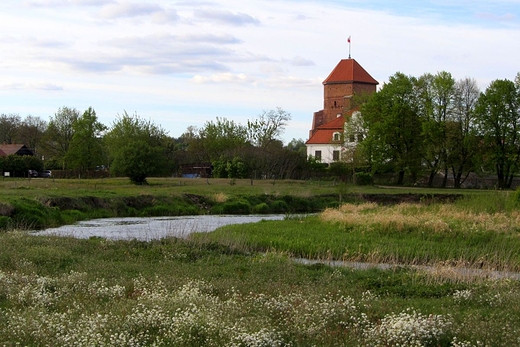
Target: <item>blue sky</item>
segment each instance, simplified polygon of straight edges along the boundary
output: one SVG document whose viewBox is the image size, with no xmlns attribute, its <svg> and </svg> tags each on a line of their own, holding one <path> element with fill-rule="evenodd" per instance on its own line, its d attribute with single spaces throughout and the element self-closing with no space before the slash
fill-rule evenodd
<svg viewBox="0 0 520 347">
<path fill-rule="evenodd" d="M 82 112 L 90 106 L 95 109 L 101 122 L 109 126 L 122 112 L 135 113 L 160 125 L 172 136 L 178 137 L 190 126 L 203 127 L 205 122 L 224 117 L 243 124 L 267 110 L 280 107 L 293 115 L 284 135 L 285 143 L 294 138 L 307 139 L 313 113 L 323 107 L 323 81 L 340 60 L 348 57 L 347 37 L 351 36 L 352 56 L 381 84 L 398 71 L 414 76 L 446 70 L 456 79 L 474 77 L 483 91 L 493 79 L 513 79 L 520 70 L 520 0 L 474 1 L 405 1 L 293 0 L 264 1 L 212 0 L 176 1 L 160 0 L 138 1 L 115 0 L 2 0 L 0 16 L 0 113 L 16 113 L 23 117 L 30 114 L 47 120 L 62 106 L 74 107 Z"/>
</svg>

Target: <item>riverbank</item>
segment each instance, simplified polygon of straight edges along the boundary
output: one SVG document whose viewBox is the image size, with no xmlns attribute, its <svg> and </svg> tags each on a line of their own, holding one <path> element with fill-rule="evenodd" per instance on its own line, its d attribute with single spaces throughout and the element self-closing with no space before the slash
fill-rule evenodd
<svg viewBox="0 0 520 347">
<path fill-rule="evenodd" d="M 149 186 L 135 186 L 122 179 L 85 180 L 5 179 L 0 182 L 0 230 L 27 229 L 41 229 L 74 223 L 78 221 L 96 218 L 174 216 L 210 214 L 237 214 L 316 213 L 344 202 L 358 202 L 373 201 L 383 204 L 394 204 L 402 202 L 415 202 L 450 201 L 458 199 L 466 193 L 461 191 L 415 190 L 404 188 L 398 190 L 373 187 L 359 187 L 342 185 L 333 182 L 291 181 L 255 181 L 253 186 L 249 180 L 151 179 Z"/>
</svg>

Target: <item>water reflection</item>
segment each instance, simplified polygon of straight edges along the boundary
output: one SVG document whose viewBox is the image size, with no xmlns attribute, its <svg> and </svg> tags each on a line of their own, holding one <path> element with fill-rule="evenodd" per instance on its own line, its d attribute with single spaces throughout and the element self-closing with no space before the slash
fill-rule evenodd
<svg viewBox="0 0 520 347">
<path fill-rule="evenodd" d="M 197 232 L 210 232 L 222 226 L 233 224 L 241 224 L 257 222 L 264 220 L 280 220 L 284 219 L 285 215 L 247 215 L 243 216 L 229 215 L 213 215 L 191 216 L 167 217 L 150 217 L 110 218 L 98 219 L 79 222 L 73 225 L 67 225 L 56 228 L 51 228 L 40 231 L 34 232 L 35 235 L 50 235 L 67 236 L 81 238 L 99 237 L 116 240 L 127 240 L 136 239 L 146 241 L 168 237 L 179 237 L 186 238 L 190 233 Z"/>
</svg>

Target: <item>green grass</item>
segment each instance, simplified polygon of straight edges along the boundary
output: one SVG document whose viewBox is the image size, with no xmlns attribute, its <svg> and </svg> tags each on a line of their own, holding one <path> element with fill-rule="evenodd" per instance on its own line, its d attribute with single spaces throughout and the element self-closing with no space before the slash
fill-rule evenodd
<svg viewBox="0 0 520 347">
<path fill-rule="evenodd" d="M 252 345 L 271 346 L 389 346 L 401 341 L 401 346 L 413 346 L 408 334 L 413 330 L 423 346 L 449 346 L 454 337 L 469 344 L 463 346 L 477 346 L 477 340 L 488 346 L 516 345 L 520 330 L 520 284 L 515 281 L 463 281 L 437 277 L 404 269 L 393 271 L 371 270 L 361 271 L 317 265 L 307 266 L 295 263 L 280 253 L 246 253 L 215 243 L 201 243 L 171 239 L 148 242 L 132 241 L 109 241 L 97 238 L 85 240 L 51 237 L 35 237 L 20 233 L 3 233 L 0 237 L 0 344 L 7 346 L 19 344 L 29 346 L 77 346 L 96 345 L 117 346 L 134 344 L 149 345 L 154 341 L 166 346 L 248 346 Z"/>
<path fill-rule="evenodd" d="M 404 346 L 451 347 L 510 346 L 520 345 L 520 281 L 461 276 L 447 270 L 446 265 L 519 270 L 519 217 L 516 193 L 431 190 L 366 187 L 352 187 L 348 199 L 355 203 L 337 207 L 338 188 L 327 182 L 282 182 L 256 181 L 252 188 L 247 181 L 236 181 L 232 187 L 228 181 L 204 180 L 150 179 L 150 186 L 134 187 L 124 180 L 62 180 L 1 181 L 0 212 L 19 208 L 28 214 L 18 223 L 49 223 L 57 219 L 62 223 L 115 213 L 124 215 L 184 213 L 194 206 L 246 208 L 264 211 L 289 209 L 287 220 L 225 227 L 208 234 L 196 234 L 186 240 L 172 238 L 148 242 L 32 236 L 20 231 L 0 232 L 0 346 L 7 346 L 292 346 Z M 322 259 L 340 259 L 393 262 L 408 264 L 433 264 L 439 271 L 433 273 L 401 267 L 390 270 L 335 268 L 320 264 L 304 265 L 291 260 L 292 256 Z M 450 204 L 430 203 L 384 206 L 361 202 L 360 195 L 390 193 L 425 195 L 455 193 L 469 196 Z M 337 206 L 311 217 L 299 217 L 291 212 L 311 207 Z M 58 212 L 40 201 L 76 204 L 73 209 Z"/>
</svg>

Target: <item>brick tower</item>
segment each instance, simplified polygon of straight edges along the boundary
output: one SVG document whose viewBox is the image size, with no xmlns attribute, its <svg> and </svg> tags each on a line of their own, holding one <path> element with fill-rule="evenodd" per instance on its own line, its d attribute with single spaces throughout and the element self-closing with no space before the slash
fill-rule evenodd
<svg viewBox="0 0 520 347">
<path fill-rule="evenodd" d="M 353 95 L 370 94 L 375 92 L 378 82 L 367 73 L 355 59 L 342 59 L 323 82 L 324 88 L 324 103 L 323 110 L 314 113 L 312 128 L 309 134 L 310 139 L 319 127 L 334 120 L 336 117 L 344 117 L 349 114 L 353 107 L 352 102 Z"/>
</svg>

